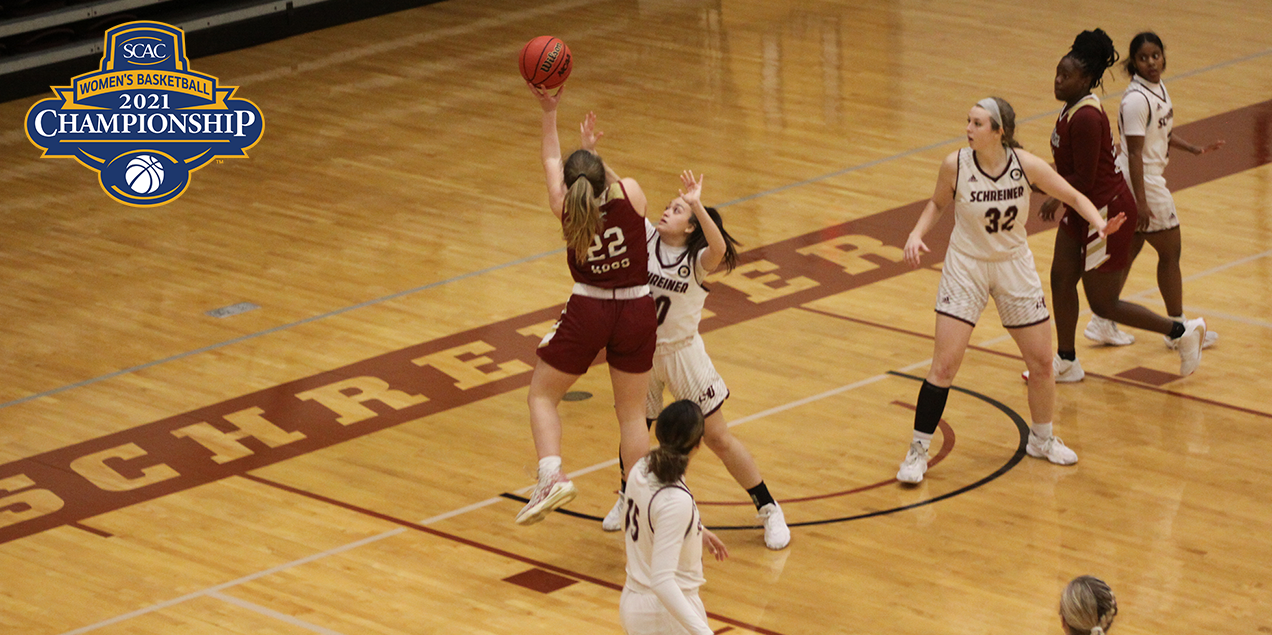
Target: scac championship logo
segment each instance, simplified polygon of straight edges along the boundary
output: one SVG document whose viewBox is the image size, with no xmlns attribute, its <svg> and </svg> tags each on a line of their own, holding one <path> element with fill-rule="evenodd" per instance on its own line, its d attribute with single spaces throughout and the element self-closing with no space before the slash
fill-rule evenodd
<svg viewBox="0 0 1272 635">
<path fill-rule="evenodd" d="M 107 30 L 100 70 L 73 77 L 72 86 L 52 87 L 58 97 L 37 102 L 26 114 L 26 132 L 30 142 L 44 150 L 42 157 L 73 158 L 99 174 L 101 186 L 109 196 L 127 205 L 146 207 L 167 204 L 181 195 L 190 183 L 190 174 L 218 158 L 247 158 L 246 150 L 260 141 L 264 123 L 259 109 L 249 100 L 232 98 L 237 86 L 218 86 L 216 77 L 190 71 L 181 29 L 159 22 L 130 22 Z"/>
</svg>

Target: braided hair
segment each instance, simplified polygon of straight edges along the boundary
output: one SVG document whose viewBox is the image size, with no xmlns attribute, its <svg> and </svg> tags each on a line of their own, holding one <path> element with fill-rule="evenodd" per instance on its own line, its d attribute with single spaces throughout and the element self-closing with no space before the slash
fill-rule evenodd
<svg viewBox="0 0 1272 635">
<path fill-rule="evenodd" d="M 1098 87 L 1102 87 L 1102 79 L 1106 70 L 1117 63 L 1119 56 L 1110 37 L 1101 29 L 1097 28 L 1093 30 L 1084 31 L 1076 37 L 1070 50 L 1066 56 L 1074 60 L 1077 64 L 1092 80 L 1089 87 L 1092 91 Z"/>
<path fill-rule="evenodd" d="M 1089 575 L 1083 575 L 1069 582 L 1062 595 L 1060 605 L 1060 613 L 1067 627 L 1068 635 L 1104 635 L 1111 627 L 1118 611 L 1116 599 L 1111 589 L 1104 581 Z"/>
</svg>

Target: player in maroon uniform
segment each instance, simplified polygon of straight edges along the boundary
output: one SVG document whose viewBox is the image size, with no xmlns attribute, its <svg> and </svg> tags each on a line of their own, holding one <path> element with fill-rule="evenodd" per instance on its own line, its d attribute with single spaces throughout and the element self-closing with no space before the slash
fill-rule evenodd
<svg viewBox="0 0 1272 635">
<path fill-rule="evenodd" d="M 1181 324 L 1119 298 L 1131 257 L 1133 232 L 1114 232 L 1105 240 L 1091 232 L 1086 221 L 1067 205 L 1056 234 L 1051 283 L 1059 352 L 1054 360 L 1056 382 L 1076 382 L 1085 376 L 1076 358 L 1075 338 L 1079 312 L 1078 281 L 1082 281 L 1088 302 L 1096 315 L 1126 325 L 1157 332 L 1178 341 L 1182 376 L 1190 375 L 1199 365 L 1206 326 L 1201 318 Z M 1109 120 L 1092 91 L 1101 84 L 1105 71 L 1119 58 L 1110 38 L 1100 29 L 1079 33 L 1072 47 L 1057 66 L 1054 88 L 1055 98 L 1065 103 L 1052 135 L 1052 149 L 1057 171 L 1108 217 L 1123 213 L 1132 227 L 1138 221 L 1135 200 L 1116 164 Z M 1042 205 L 1040 218 L 1050 221 L 1061 203 L 1053 198 Z"/>
<path fill-rule="evenodd" d="M 620 453 L 626 465 L 632 466 L 650 450 L 643 408 L 656 342 L 656 308 L 647 283 L 647 247 L 645 236 L 646 197 L 635 179 L 621 178 L 607 169 L 594 150 L 601 133 L 595 130 L 595 116 L 590 112 L 581 126 L 583 146 L 562 162 L 556 122 L 557 108 L 563 89 L 555 93 L 527 84 L 542 106 L 542 155 L 550 207 L 561 223 L 567 246 L 567 260 L 575 285 L 562 317 L 540 344 L 528 396 L 532 432 L 539 459 L 538 482 L 529 501 L 516 517 L 517 524 L 533 524 L 574 498 L 577 492 L 561 468 L 561 423 L 557 407 L 566 392 L 587 369 L 601 350 L 606 350 L 621 436 Z"/>
</svg>

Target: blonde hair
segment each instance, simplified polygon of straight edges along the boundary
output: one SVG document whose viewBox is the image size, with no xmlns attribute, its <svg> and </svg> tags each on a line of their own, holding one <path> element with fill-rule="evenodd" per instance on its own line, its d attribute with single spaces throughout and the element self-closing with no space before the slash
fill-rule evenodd
<svg viewBox="0 0 1272 635">
<path fill-rule="evenodd" d="M 1104 581 L 1089 575 L 1083 575 L 1071 581 L 1064 590 L 1060 603 L 1060 614 L 1066 625 L 1069 635 L 1102 635 L 1110 629 L 1118 610 L 1116 599 L 1111 589 Z"/>
<path fill-rule="evenodd" d="M 600 157 L 592 152 L 580 149 L 571 154 L 564 166 L 564 179 L 567 189 L 562 208 L 563 233 L 568 248 L 580 263 L 585 261 L 595 236 L 599 234 L 604 224 L 598 199 L 605 193 L 606 174 L 604 165 Z"/>
</svg>

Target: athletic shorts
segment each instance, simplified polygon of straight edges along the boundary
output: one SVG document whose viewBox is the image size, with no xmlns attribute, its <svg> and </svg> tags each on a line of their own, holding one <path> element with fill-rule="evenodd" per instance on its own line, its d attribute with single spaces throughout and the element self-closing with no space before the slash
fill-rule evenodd
<svg viewBox="0 0 1272 635">
<path fill-rule="evenodd" d="M 643 373 L 650 370 L 655 349 L 657 322 L 653 298 L 649 296 L 624 300 L 600 299 L 573 294 L 553 329 L 543 338 L 537 350 L 537 355 L 555 369 L 574 375 L 583 375 L 602 350 L 606 351 L 607 362 L 612 367 L 628 373 Z"/>
<path fill-rule="evenodd" d="M 708 416 L 720 408 L 728 395 L 728 389 L 706 352 L 704 343 L 700 335 L 695 333 L 693 337 L 659 345 L 654 356 L 646 403 L 647 419 L 656 419 L 663 407 L 663 392 L 666 387 L 675 400 L 686 399 L 694 401 L 699 405 L 703 413 Z"/>
<path fill-rule="evenodd" d="M 627 635 L 691 635 L 664 606 L 657 596 L 650 593 L 638 593 L 625 587 L 620 597 L 620 623 Z M 707 620 L 705 608 L 697 593 L 686 593 L 686 598 L 706 624 Z"/>
<path fill-rule="evenodd" d="M 947 249 L 937 295 L 936 312 L 975 326 L 990 297 L 994 300 L 1004 327 L 1019 328 L 1046 322 L 1049 317 L 1042 286 L 1030 251 L 1019 257 L 1002 261 L 990 261 L 975 259 L 954 249 Z"/>
<path fill-rule="evenodd" d="M 1060 223 L 1061 230 L 1065 231 L 1079 243 L 1083 245 L 1084 271 L 1095 270 L 1105 272 L 1122 271 L 1131 265 L 1130 256 L 1133 244 L 1138 212 L 1133 195 L 1121 194 L 1110 201 L 1106 207 L 1100 209 L 1101 215 L 1108 219 L 1125 213 L 1126 219 L 1121 229 L 1102 239 L 1076 211 L 1067 209 Z"/>
<path fill-rule="evenodd" d="M 1173 197 L 1166 185 L 1164 177 L 1160 175 L 1144 174 L 1145 196 L 1152 213 L 1152 217 L 1147 228 L 1141 233 L 1151 233 L 1169 230 L 1180 226 Z"/>
</svg>

